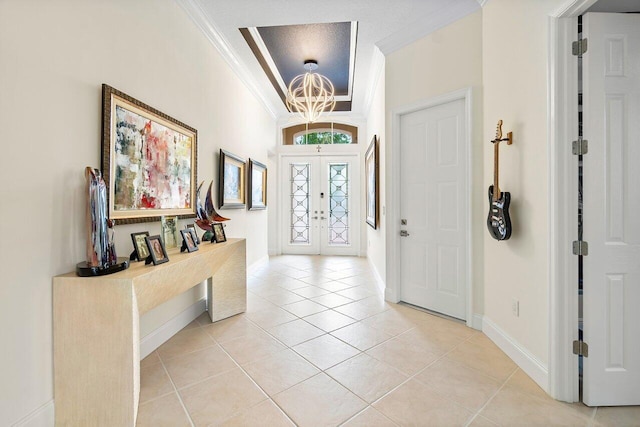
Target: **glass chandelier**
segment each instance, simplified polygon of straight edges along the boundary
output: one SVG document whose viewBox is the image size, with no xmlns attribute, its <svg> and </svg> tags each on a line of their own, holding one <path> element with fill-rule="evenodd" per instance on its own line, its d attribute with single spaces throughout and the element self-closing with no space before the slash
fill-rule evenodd
<svg viewBox="0 0 640 427">
<path fill-rule="evenodd" d="M 297 113 L 308 123 L 312 123 L 316 121 L 323 112 L 331 112 L 335 108 L 334 87 L 330 80 L 326 76 L 312 72 L 318 68 L 317 61 L 313 60 L 306 60 L 303 65 L 307 72 L 296 76 L 289 84 L 286 102 L 289 110 Z"/>
</svg>

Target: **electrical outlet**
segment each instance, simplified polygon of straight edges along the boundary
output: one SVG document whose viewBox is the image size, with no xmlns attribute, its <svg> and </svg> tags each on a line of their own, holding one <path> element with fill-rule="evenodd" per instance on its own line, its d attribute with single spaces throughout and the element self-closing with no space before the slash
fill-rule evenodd
<svg viewBox="0 0 640 427">
<path fill-rule="evenodd" d="M 512 304 L 511 309 L 512 307 L 512 313 L 515 317 L 519 317 L 519 301 L 516 299 L 512 299 Z"/>
</svg>

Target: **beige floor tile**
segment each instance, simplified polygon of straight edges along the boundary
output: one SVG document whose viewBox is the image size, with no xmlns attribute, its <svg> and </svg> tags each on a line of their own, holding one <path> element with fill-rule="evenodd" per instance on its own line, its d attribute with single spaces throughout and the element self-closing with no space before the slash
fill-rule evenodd
<svg viewBox="0 0 640 427">
<path fill-rule="evenodd" d="M 224 427 L 253 427 L 257 426 L 282 427 L 295 426 L 287 416 L 271 400 L 267 400 L 227 420 L 220 425 Z"/>
<path fill-rule="evenodd" d="M 360 322 L 346 326 L 330 333 L 332 335 L 353 346 L 362 351 L 365 351 L 372 347 L 390 339 L 392 336 L 380 330 L 372 328 Z"/>
<path fill-rule="evenodd" d="M 368 326 L 382 331 L 393 336 L 395 336 L 407 331 L 415 327 L 415 325 L 408 317 L 403 315 L 403 314 L 393 310 L 388 310 L 368 318 L 363 321 L 364 324 Z"/>
<path fill-rule="evenodd" d="M 326 307 L 310 300 L 304 298 L 304 300 L 290 304 L 282 306 L 282 308 L 299 317 L 303 317 L 307 316 L 327 310 Z"/>
<path fill-rule="evenodd" d="M 247 317 L 253 322 L 264 329 L 268 329 L 283 323 L 286 323 L 297 319 L 296 316 L 281 308 L 277 307 L 274 308 L 252 313 L 247 313 Z"/>
<path fill-rule="evenodd" d="M 340 291 L 336 292 L 336 294 L 349 298 L 353 300 L 360 300 L 376 295 L 377 293 L 366 288 L 358 286 L 359 287 L 354 287 Z"/>
<path fill-rule="evenodd" d="M 272 356 L 244 366 L 245 370 L 254 380 L 268 395 L 272 396 L 293 386 L 321 372 L 310 363 L 291 350 L 287 349 Z"/>
<path fill-rule="evenodd" d="M 398 339 L 407 343 L 409 343 L 439 355 L 442 355 L 460 345 L 464 343 L 466 340 L 446 332 L 434 331 L 428 331 L 424 329 L 414 328 L 399 336 Z"/>
<path fill-rule="evenodd" d="M 197 328 L 198 328 L 202 325 L 196 319 L 191 322 L 186 326 L 181 330 L 187 330 Z"/>
<path fill-rule="evenodd" d="M 189 419 L 176 394 L 171 394 L 149 402 L 139 405 L 136 427 L 187 427 L 191 425 Z"/>
<path fill-rule="evenodd" d="M 158 363 L 162 362 L 161 361 L 156 351 L 154 351 L 147 356 L 143 359 L 142 359 L 140 363 L 140 367 L 142 368 Z"/>
<path fill-rule="evenodd" d="M 331 292 L 315 286 L 311 286 L 307 284 L 305 285 L 307 286 L 293 290 L 293 292 L 306 298 L 313 298 L 328 294 Z"/>
<path fill-rule="evenodd" d="M 247 308 L 246 313 L 252 313 L 269 309 L 273 309 L 277 307 L 276 305 L 268 301 L 261 297 L 254 295 L 249 292 L 247 295 Z"/>
<path fill-rule="evenodd" d="M 236 368 L 237 366 L 229 356 L 217 345 L 211 347 L 168 360 L 165 364 L 167 370 L 176 387 L 179 389 L 203 380 L 209 377 L 223 373 Z"/>
<path fill-rule="evenodd" d="M 498 425 L 493 422 L 483 417 L 478 415 L 473 420 L 469 425 L 469 427 L 495 427 Z"/>
<path fill-rule="evenodd" d="M 514 372 L 517 367 L 511 359 L 498 349 L 490 349 L 484 346 L 472 343 L 466 342 L 457 347 L 445 356 L 445 358 L 464 364 L 485 374 L 495 378 L 500 381 L 504 381 Z"/>
<path fill-rule="evenodd" d="M 305 342 L 292 348 L 306 359 L 322 370 L 327 369 L 359 353 L 359 351 L 330 335 L 324 335 Z"/>
<path fill-rule="evenodd" d="M 219 375 L 187 388 L 180 390 L 181 397 L 190 415 L 196 426 L 206 426 L 219 423 L 246 409 L 256 405 L 268 397 L 239 369 L 235 369 L 226 373 Z"/>
<path fill-rule="evenodd" d="M 352 286 L 341 282 L 335 281 L 329 281 L 331 282 L 319 283 L 315 285 L 319 287 L 332 292 L 335 292 L 350 288 Z"/>
<path fill-rule="evenodd" d="M 458 363 L 441 359 L 417 375 L 415 379 L 425 384 L 430 387 L 435 391 L 450 398 L 457 403 L 473 411 L 480 409 L 498 390 L 502 384 L 500 381 Z"/>
<path fill-rule="evenodd" d="M 265 332 L 254 333 L 232 340 L 220 344 L 238 364 L 245 364 L 269 357 L 287 348 Z"/>
<path fill-rule="evenodd" d="M 275 396 L 274 400 L 296 424 L 302 427 L 309 426 L 336 426 L 345 421 L 366 407 L 366 403 L 327 375 L 321 373 Z"/>
<path fill-rule="evenodd" d="M 542 390 L 538 384 L 533 381 L 528 375 L 518 368 L 516 372 L 509 378 L 505 385 L 505 388 L 511 388 L 522 393 L 531 394 L 541 398 L 545 399 L 549 398 L 548 394 Z"/>
<path fill-rule="evenodd" d="M 281 306 L 294 303 L 299 301 L 303 301 L 304 297 L 287 290 L 282 290 L 282 292 L 277 294 L 269 295 L 263 297 L 268 301 L 278 306 Z"/>
<path fill-rule="evenodd" d="M 330 332 L 356 322 L 356 320 L 350 317 L 344 315 L 333 310 L 329 310 L 305 317 L 304 320 L 325 331 Z"/>
<path fill-rule="evenodd" d="M 334 309 L 339 312 L 355 319 L 360 320 L 370 317 L 377 314 L 381 313 L 388 309 L 382 304 L 371 304 L 365 300 L 361 300 L 352 303 L 340 306 Z"/>
<path fill-rule="evenodd" d="M 317 286 L 319 287 L 322 284 L 333 282 L 333 280 L 320 274 L 313 274 L 313 275 L 303 278 L 300 279 L 301 281 L 306 283 L 310 285 Z"/>
<path fill-rule="evenodd" d="M 397 425 L 373 408 L 369 407 L 354 417 L 343 425 L 345 427 L 393 427 Z"/>
<path fill-rule="evenodd" d="M 353 302 L 353 300 L 349 298 L 333 293 L 329 293 L 318 297 L 312 298 L 313 301 L 323 305 L 324 307 L 332 308 L 344 305 Z"/>
<path fill-rule="evenodd" d="M 321 330 L 301 319 L 299 319 L 275 327 L 267 330 L 267 332 L 289 347 L 293 346 L 325 334 L 325 332 Z"/>
<path fill-rule="evenodd" d="M 168 360 L 174 357 L 182 356 L 191 352 L 215 345 L 214 340 L 203 331 L 201 327 L 196 329 L 184 330 L 179 332 L 159 347 L 157 351 L 160 358 L 164 361 Z"/>
<path fill-rule="evenodd" d="M 598 425 L 607 426 L 625 427 L 640 426 L 640 406 L 630 406 L 626 407 L 598 407 L 595 416 L 595 421 Z"/>
<path fill-rule="evenodd" d="M 154 364 L 144 368 L 141 368 L 140 375 L 140 402 L 142 403 L 159 397 L 174 391 L 173 385 L 162 364 Z"/>
<path fill-rule="evenodd" d="M 374 404 L 373 407 L 400 425 L 405 426 L 444 426 L 448 427 L 457 426 L 464 426 L 474 414 L 434 392 L 429 388 L 414 380 L 410 380 Z"/>
<path fill-rule="evenodd" d="M 206 325 L 211 324 L 211 319 L 210 319 L 208 311 L 205 311 L 196 318 L 196 320 L 201 326 L 205 326 Z"/>
<path fill-rule="evenodd" d="M 258 327 L 247 319 L 246 316 L 235 316 L 212 323 L 207 326 L 203 326 L 202 329 L 204 331 L 216 341 L 219 343 L 227 341 L 251 334 L 260 331 Z"/>
<path fill-rule="evenodd" d="M 409 378 L 404 374 L 384 363 L 364 353 L 347 360 L 326 371 L 326 373 L 364 400 L 370 403 L 376 400 Z"/>
<path fill-rule="evenodd" d="M 413 375 L 430 364 L 438 358 L 438 355 L 419 346 L 415 346 L 411 343 L 402 341 L 396 337 L 365 352 L 373 357 L 386 363 L 408 375 Z"/>
<path fill-rule="evenodd" d="M 512 389 L 502 388 L 480 413 L 484 417 L 500 425 L 509 426 L 516 425 L 539 426 L 588 426 L 592 414 L 582 411 L 573 405 L 556 401 L 550 398 L 542 399 L 529 394 L 521 393 Z"/>
</svg>

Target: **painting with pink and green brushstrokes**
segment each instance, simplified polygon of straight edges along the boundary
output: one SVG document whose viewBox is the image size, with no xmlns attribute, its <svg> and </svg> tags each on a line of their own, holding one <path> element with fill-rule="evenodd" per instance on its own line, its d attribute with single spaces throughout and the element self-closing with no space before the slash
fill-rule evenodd
<svg viewBox="0 0 640 427">
<path fill-rule="evenodd" d="M 193 140 L 191 136 L 183 134 L 148 118 L 117 105 L 116 112 L 115 169 L 114 210 L 174 209 L 191 209 L 191 169 Z"/>
</svg>

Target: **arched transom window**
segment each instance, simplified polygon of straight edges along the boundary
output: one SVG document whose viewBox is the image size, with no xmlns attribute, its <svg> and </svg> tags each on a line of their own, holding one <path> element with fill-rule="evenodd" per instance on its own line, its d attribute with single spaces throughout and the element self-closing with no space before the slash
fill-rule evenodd
<svg viewBox="0 0 640 427">
<path fill-rule="evenodd" d="M 283 145 L 307 145 L 330 144 L 357 144 L 357 127 L 338 123 L 314 123 L 312 124 L 302 124 L 283 129 Z"/>
</svg>

